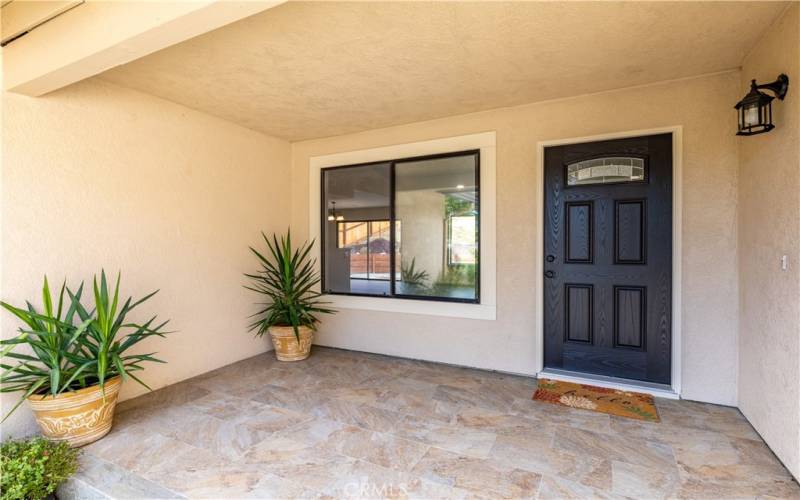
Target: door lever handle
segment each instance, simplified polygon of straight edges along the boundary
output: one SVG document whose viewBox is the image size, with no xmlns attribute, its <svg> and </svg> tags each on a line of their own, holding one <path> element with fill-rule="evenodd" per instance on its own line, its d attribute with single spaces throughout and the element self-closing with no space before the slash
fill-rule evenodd
<svg viewBox="0 0 800 500">
<path fill-rule="evenodd" d="M 545 277 L 550 278 L 554 278 L 556 275 L 554 271 L 550 270 L 549 270 L 544 273 Z"/>
</svg>

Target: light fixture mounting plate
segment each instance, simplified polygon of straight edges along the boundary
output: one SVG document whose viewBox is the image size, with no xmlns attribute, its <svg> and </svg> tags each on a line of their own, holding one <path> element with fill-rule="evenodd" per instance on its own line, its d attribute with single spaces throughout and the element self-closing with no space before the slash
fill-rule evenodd
<svg viewBox="0 0 800 500">
<path fill-rule="evenodd" d="M 757 88 L 760 89 L 766 89 L 772 91 L 778 99 L 783 101 L 788 91 L 789 79 L 786 74 L 780 74 L 776 80 L 767 84 L 758 85 Z"/>
</svg>

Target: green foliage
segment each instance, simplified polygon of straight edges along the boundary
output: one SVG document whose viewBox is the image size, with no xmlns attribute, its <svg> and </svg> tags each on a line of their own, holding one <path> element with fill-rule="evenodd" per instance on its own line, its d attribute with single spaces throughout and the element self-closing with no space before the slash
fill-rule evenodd
<svg viewBox="0 0 800 500">
<path fill-rule="evenodd" d="M 76 471 L 78 451 L 69 447 L 66 442 L 53 442 L 40 438 L 35 438 L 30 440 L 20 441 L 6 441 L 0 448 L 0 469 L 3 475 L 0 484 L 0 500 L 37 500 L 42 499 L 54 492 L 58 485 L 67 479 Z"/>
<path fill-rule="evenodd" d="M 152 336 L 162 337 L 171 332 L 163 331 L 169 320 L 156 324 L 157 316 L 153 316 L 143 324 L 126 323 L 126 317 L 135 308 L 156 294 L 157 290 L 135 301 L 129 296 L 119 309 L 119 298 L 120 276 L 118 275 L 112 296 L 110 294 L 104 271 L 102 271 L 99 287 L 96 275 L 93 284 L 95 311 L 89 312 L 77 301 L 76 311 L 82 321 L 90 321 L 86 334 L 77 337 L 79 349 L 69 357 L 79 372 L 76 378 L 85 377 L 84 371 L 95 370 L 89 380 L 104 387 L 105 381 L 116 376 L 121 376 L 124 380 L 130 377 L 148 389 L 151 389 L 132 372 L 143 370 L 141 362 L 150 362 L 165 363 L 154 357 L 155 353 L 125 355 L 126 351 L 141 341 Z M 80 387 L 88 386 L 84 381 Z"/>
<path fill-rule="evenodd" d="M 409 285 L 413 285 L 425 287 L 428 280 L 430 279 L 429 274 L 426 270 L 417 270 L 415 267 L 415 256 L 408 265 L 401 263 L 401 278 L 403 282 Z"/>
<path fill-rule="evenodd" d="M 472 214 L 475 209 L 475 206 L 473 202 L 449 195 L 446 196 L 444 201 L 445 219 L 454 216 Z"/>
<path fill-rule="evenodd" d="M 462 264 L 460 265 L 450 266 L 438 277 L 437 281 L 433 284 L 433 288 L 441 288 L 457 286 L 466 286 L 470 287 L 475 285 L 476 275 L 476 265 L 472 264 Z"/>
<path fill-rule="evenodd" d="M 132 347 L 149 336 L 164 337 L 168 332 L 162 331 L 167 322 L 154 325 L 155 316 L 142 325 L 126 321 L 127 315 L 137 306 L 152 297 L 157 291 L 135 301 L 130 297 L 120 306 L 119 296 L 120 276 L 111 295 L 105 274 L 102 270 L 99 285 L 96 275 L 93 283 L 94 307 L 91 311 L 82 305 L 83 282 L 74 293 L 63 283 L 55 308 L 48 282 L 45 276 L 42 297 L 43 306 L 41 313 L 28 301 L 25 310 L 0 301 L 1 306 L 16 316 L 24 325 L 17 336 L 0 342 L 0 357 L 16 360 L 16 364 L 1 363 L 0 392 L 23 392 L 22 397 L 6 416 L 11 414 L 31 394 L 50 394 L 54 396 L 63 392 L 98 385 L 104 387 L 106 381 L 114 376 L 130 377 L 147 387 L 133 372 L 142 370 L 141 362 L 164 362 L 148 354 L 125 354 Z M 31 347 L 32 355 L 12 351 L 21 344 Z"/>
<path fill-rule="evenodd" d="M 334 310 L 324 307 L 325 302 L 319 300 L 322 294 L 311 289 L 320 282 L 319 273 L 314 270 L 316 260 L 308 258 L 314 242 L 305 243 L 296 249 L 292 248 L 290 231 L 278 241 L 274 233 L 271 240 L 262 232 L 263 237 L 270 252 L 270 259 L 252 247 L 250 249 L 258 259 L 262 268 L 254 274 L 245 274 L 251 281 L 251 285 L 244 287 L 260 294 L 268 300 L 260 304 L 263 308 L 250 317 L 256 318 L 249 327 L 250 331 L 256 330 L 256 335 L 263 335 L 272 326 L 292 326 L 296 337 L 299 343 L 299 326 L 305 326 L 315 329 L 319 314 L 334 313 Z"/>
</svg>

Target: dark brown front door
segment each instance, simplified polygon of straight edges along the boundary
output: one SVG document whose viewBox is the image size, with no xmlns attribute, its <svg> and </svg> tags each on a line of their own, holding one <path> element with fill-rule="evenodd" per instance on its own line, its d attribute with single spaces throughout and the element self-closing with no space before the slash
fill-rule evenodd
<svg viewBox="0 0 800 500">
<path fill-rule="evenodd" d="M 666 384 L 671 382 L 672 192 L 672 139 L 670 134 L 648 136 L 545 148 L 544 306 L 545 367 Z"/>
</svg>

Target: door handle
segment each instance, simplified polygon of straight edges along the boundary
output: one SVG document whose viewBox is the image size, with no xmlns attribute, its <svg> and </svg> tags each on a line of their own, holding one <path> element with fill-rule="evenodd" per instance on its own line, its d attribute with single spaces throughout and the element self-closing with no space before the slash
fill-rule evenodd
<svg viewBox="0 0 800 500">
<path fill-rule="evenodd" d="M 555 256 L 553 255 L 547 255 L 546 257 L 546 261 L 550 263 L 554 262 L 555 260 Z"/>
<path fill-rule="evenodd" d="M 554 271 L 550 270 L 549 270 L 544 273 L 545 277 L 550 278 L 554 278 L 556 275 Z"/>
</svg>

